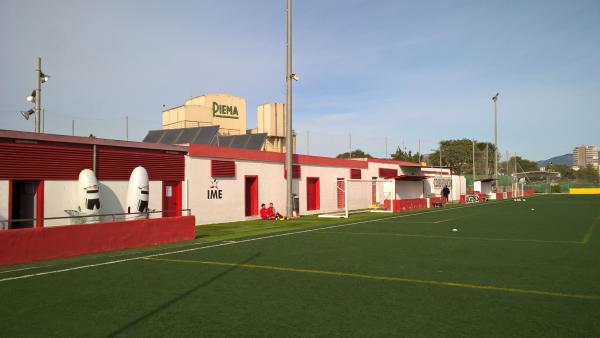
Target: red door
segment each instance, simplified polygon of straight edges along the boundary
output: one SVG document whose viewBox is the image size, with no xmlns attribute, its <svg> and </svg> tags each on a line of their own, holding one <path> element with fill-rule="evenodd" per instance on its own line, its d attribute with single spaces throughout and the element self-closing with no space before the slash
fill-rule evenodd
<svg viewBox="0 0 600 338">
<path fill-rule="evenodd" d="M 163 213 L 163 217 L 181 216 L 181 181 L 163 181 L 163 189 L 162 193 L 163 199 L 162 207 Z"/>
<path fill-rule="evenodd" d="M 307 210 L 320 210 L 320 195 L 319 178 L 313 178 L 307 177 Z"/>
<path fill-rule="evenodd" d="M 338 178 L 337 181 L 337 205 L 339 209 L 341 209 L 345 208 L 345 182 L 342 178 Z"/>
<path fill-rule="evenodd" d="M 258 176 L 245 176 L 245 216 L 258 216 Z"/>
</svg>

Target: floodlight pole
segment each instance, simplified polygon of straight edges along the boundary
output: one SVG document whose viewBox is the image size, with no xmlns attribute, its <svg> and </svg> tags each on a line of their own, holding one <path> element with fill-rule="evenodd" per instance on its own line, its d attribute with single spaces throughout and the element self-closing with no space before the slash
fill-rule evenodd
<svg viewBox="0 0 600 338">
<path fill-rule="evenodd" d="M 36 57 L 35 82 L 36 86 L 35 93 L 35 132 L 40 134 L 41 130 L 41 85 L 42 81 L 41 74 L 42 74 L 41 69 L 41 57 Z"/>
<path fill-rule="evenodd" d="M 498 92 L 492 99 L 494 103 L 494 137 L 495 141 L 494 162 L 494 175 L 496 190 L 497 192 L 498 186 L 498 152 L 497 131 L 497 101 L 499 94 Z"/>
<path fill-rule="evenodd" d="M 286 69 L 286 138 L 286 173 L 287 177 L 286 182 L 286 192 L 287 202 L 286 215 L 288 219 L 292 217 L 293 211 L 293 205 L 292 184 L 293 180 L 292 147 L 292 0 L 287 0 L 287 45 L 286 52 L 287 56 Z"/>
</svg>

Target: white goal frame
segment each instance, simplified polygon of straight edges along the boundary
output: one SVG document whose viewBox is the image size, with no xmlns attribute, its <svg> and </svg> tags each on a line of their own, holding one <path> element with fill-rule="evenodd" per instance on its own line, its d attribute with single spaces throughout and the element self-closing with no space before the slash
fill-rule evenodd
<svg viewBox="0 0 600 338">
<path fill-rule="evenodd" d="M 355 182 L 374 183 L 387 183 L 391 185 L 390 210 L 364 209 L 360 209 L 370 212 L 394 213 L 394 201 L 396 193 L 396 187 L 395 180 L 391 179 L 351 179 L 345 178 L 342 180 L 336 180 L 336 192 L 341 189 L 337 183 L 343 181 L 344 183 L 343 187 L 344 197 L 344 209 L 343 213 L 338 212 L 336 213 L 321 214 L 319 217 L 330 218 L 348 218 L 351 213 L 349 205 L 349 183 Z"/>
</svg>

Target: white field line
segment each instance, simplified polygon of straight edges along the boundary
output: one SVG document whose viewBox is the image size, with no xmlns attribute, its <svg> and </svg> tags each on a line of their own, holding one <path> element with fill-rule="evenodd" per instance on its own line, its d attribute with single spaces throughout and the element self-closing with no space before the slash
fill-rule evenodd
<svg viewBox="0 0 600 338">
<path fill-rule="evenodd" d="M 484 203 L 482 204 L 476 204 L 444 209 L 439 209 L 417 213 L 401 215 L 371 220 L 360 221 L 310 229 L 253 238 L 232 242 L 228 241 L 217 244 L 199 247 L 196 247 L 156 254 L 139 256 L 135 257 L 99 263 L 78 266 L 67 268 L 36 273 L 4 278 L 0 279 L 0 283 L 9 281 L 36 277 L 60 273 L 96 267 L 121 263 L 149 258 L 188 252 L 201 250 L 218 247 L 238 244 L 274 238 L 306 233 L 343 227 L 353 225 L 376 222 L 393 219 L 410 217 L 427 214 L 455 210 L 480 206 L 493 205 L 497 203 Z"/>
</svg>

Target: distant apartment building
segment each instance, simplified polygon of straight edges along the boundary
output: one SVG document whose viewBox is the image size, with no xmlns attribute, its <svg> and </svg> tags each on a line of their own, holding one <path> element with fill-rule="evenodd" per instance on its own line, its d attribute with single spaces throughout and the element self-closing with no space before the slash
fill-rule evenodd
<svg viewBox="0 0 600 338">
<path fill-rule="evenodd" d="M 580 146 L 574 148 L 573 155 L 573 167 L 577 169 L 584 168 L 590 165 L 598 170 L 599 166 L 598 148 L 595 146 Z"/>
</svg>

